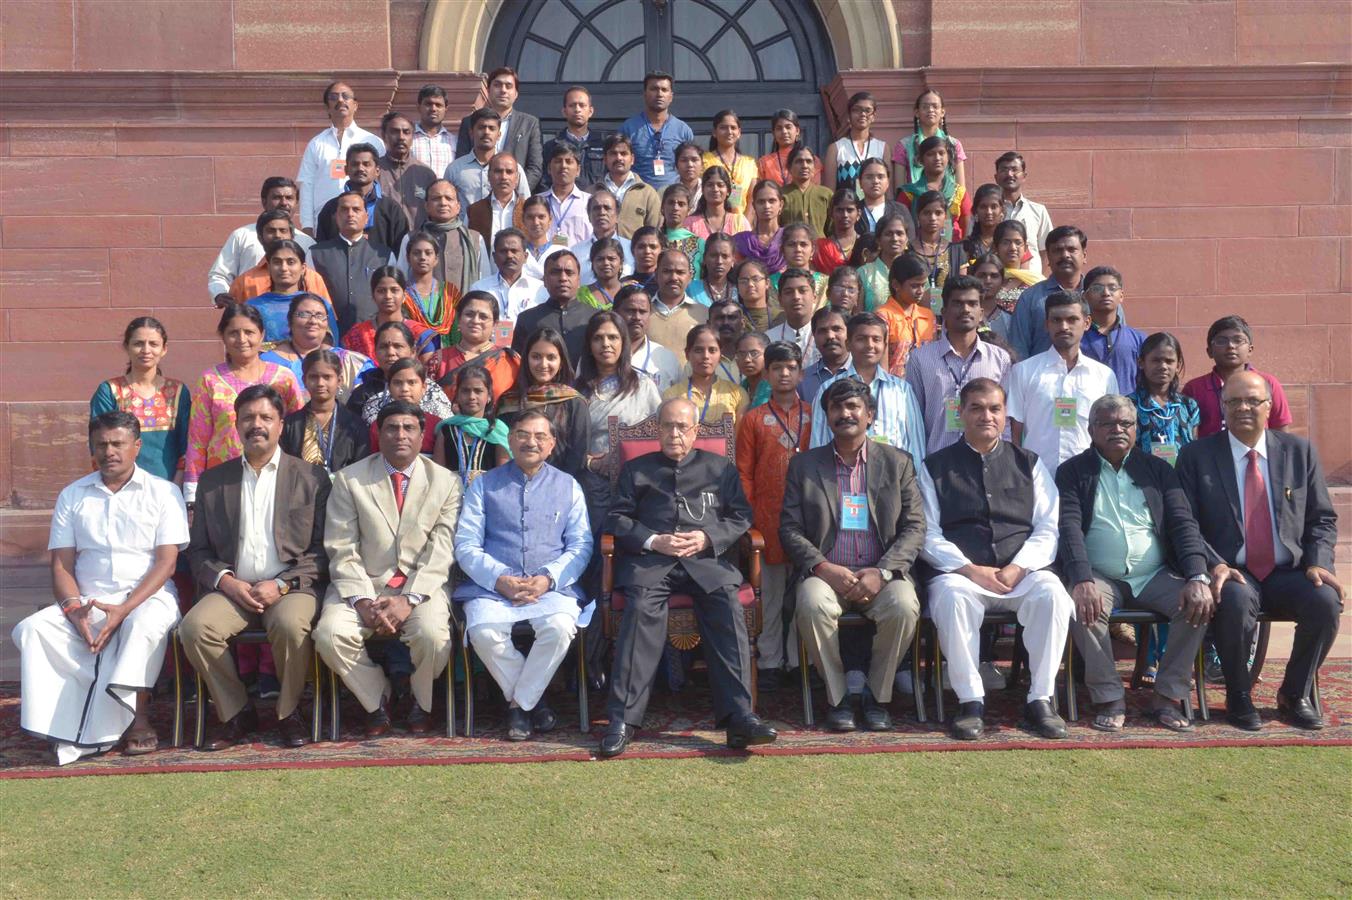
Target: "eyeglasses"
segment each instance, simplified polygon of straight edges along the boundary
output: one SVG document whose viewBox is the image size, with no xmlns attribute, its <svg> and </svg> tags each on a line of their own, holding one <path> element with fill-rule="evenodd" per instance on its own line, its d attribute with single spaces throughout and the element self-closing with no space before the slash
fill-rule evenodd
<svg viewBox="0 0 1352 900">
<path fill-rule="evenodd" d="M 1224 404 L 1231 409 L 1244 409 L 1246 408 L 1257 409 L 1271 402 L 1270 398 L 1257 399 L 1253 398 L 1232 398 L 1224 400 Z"/>
<path fill-rule="evenodd" d="M 1096 422 L 1097 426 L 1105 429 L 1110 432 L 1119 430 L 1124 431 L 1129 431 L 1137 427 L 1137 422 L 1134 420 L 1128 420 L 1116 419 L 1114 420 L 1100 420 Z"/>
<path fill-rule="evenodd" d="M 757 275 L 743 277 L 738 279 L 738 284 L 757 284 L 764 283 L 768 280 L 765 276 Z"/>
<path fill-rule="evenodd" d="M 1214 347 L 1240 347 L 1250 344 L 1249 339 L 1242 335 L 1229 337 L 1223 336 L 1217 336 L 1211 339 L 1210 344 Z"/>
<path fill-rule="evenodd" d="M 351 100 L 355 99 L 354 94 L 349 92 L 331 92 L 327 95 L 328 101 L 335 102 L 342 100 Z"/>
<path fill-rule="evenodd" d="M 659 433 L 676 434 L 682 434 L 694 429 L 695 425 L 691 424 L 666 422 L 659 422 L 658 427 Z"/>
<path fill-rule="evenodd" d="M 1119 285 L 1095 284 L 1087 288 L 1084 293 L 1094 295 L 1102 295 L 1115 294 L 1123 290 Z"/>
<path fill-rule="evenodd" d="M 850 115 L 857 114 L 872 118 L 876 114 L 876 110 L 871 108 L 855 107 L 850 110 Z"/>
<path fill-rule="evenodd" d="M 324 320 L 327 316 L 326 312 L 320 311 L 299 311 L 294 314 L 294 318 L 302 322 L 314 320 Z"/>
<path fill-rule="evenodd" d="M 736 351 L 734 355 L 736 359 L 748 361 L 763 358 L 763 351 L 757 350 L 749 350 L 747 351 Z"/>
</svg>

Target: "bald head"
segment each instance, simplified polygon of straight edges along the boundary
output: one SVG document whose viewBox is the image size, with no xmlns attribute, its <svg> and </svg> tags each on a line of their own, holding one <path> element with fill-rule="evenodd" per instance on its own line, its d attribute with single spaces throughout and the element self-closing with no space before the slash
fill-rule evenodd
<svg viewBox="0 0 1352 900">
<path fill-rule="evenodd" d="M 666 400 L 660 406 L 658 412 L 659 441 L 663 453 L 670 458 L 679 462 L 693 450 L 697 430 L 698 414 L 694 403 L 688 399 L 679 397 Z"/>
<path fill-rule="evenodd" d="M 1271 405 L 1271 389 L 1266 380 L 1258 373 L 1246 370 L 1231 375 L 1226 381 L 1222 393 L 1226 425 L 1227 429 L 1238 439 L 1249 446 L 1255 446 L 1265 433 Z"/>
</svg>

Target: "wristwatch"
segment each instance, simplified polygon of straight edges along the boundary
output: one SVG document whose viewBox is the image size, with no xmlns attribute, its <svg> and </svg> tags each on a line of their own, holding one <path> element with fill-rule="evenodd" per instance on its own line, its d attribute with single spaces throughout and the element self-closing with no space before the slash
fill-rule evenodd
<svg viewBox="0 0 1352 900">
<path fill-rule="evenodd" d="M 885 584 L 890 583 L 895 577 L 895 571 L 879 568 L 882 581 Z"/>
<path fill-rule="evenodd" d="M 286 596 L 292 589 L 291 584 L 287 581 L 279 577 L 274 579 L 281 596 Z"/>
<path fill-rule="evenodd" d="M 1191 582 L 1199 582 L 1209 586 L 1212 584 L 1212 579 L 1207 573 L 1202 573 L 1190 577 L 1188 580 Z"/>
</svg>

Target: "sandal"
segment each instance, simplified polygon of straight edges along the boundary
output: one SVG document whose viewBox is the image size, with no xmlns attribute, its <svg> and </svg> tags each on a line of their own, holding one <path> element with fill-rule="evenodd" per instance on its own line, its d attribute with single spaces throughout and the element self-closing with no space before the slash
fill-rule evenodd
<svg viewBox="0 0 1352 900">
<path fill-rule="evenodd" d="M 158 749 L 159 738 L 154 728 L 147 727 L 141 730 L 134 729 L 128 732 L 124 740 L 123 755 L 132 756 L 150 754 Z"/>
<path fill-rule="evenodd" d="M 1151 709 L 1150 715 L 1159 725 L 1176 733 L 1189 732 L 1194 728 L 1192 721 L 1185 715 L 1172 702 Z"/>
<path fill-rule="evenodd" d="M 1125 703 L 1122 699 L 1103 704 L 1095 713 L 1094 717 L 1090 724 L 1096 730 L 1107 732 L 1121 732 L 1125 722 Z"/>
</svg>

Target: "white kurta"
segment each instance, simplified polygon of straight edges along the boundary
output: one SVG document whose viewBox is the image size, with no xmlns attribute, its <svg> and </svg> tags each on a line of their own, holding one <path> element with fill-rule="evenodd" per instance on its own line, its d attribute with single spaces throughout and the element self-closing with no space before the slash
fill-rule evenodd
<svg viewBox="0 0 1352 900">
<path fill-rule="evenodd" d="M 152 687 L 164 660 L 169 633 L 179 619 L 176 594 L 171 581 L 133 610 L 101 653 L 95 655 L 55 604 L 20 621 L 12 634 L 21 656 L 21 727 L 29 733 L 55 742 L 59 764 L 69 763 L 87 754 L 111 749 L 134 720 L 135 692 Z M 76 549 L 75 577 L 82 597 L 121 604 L 152 566 L 157 546 L 187 547 L 189 533 L 183 497 L 173 484 L 136 468 L 130 481 L 116 493 L 109 492 L 97 471 L 64 488 L 56 501 L 48 549 Z M 96 610 L 90 620 L 97 635 L 105 615 Z"/>
</svg>

